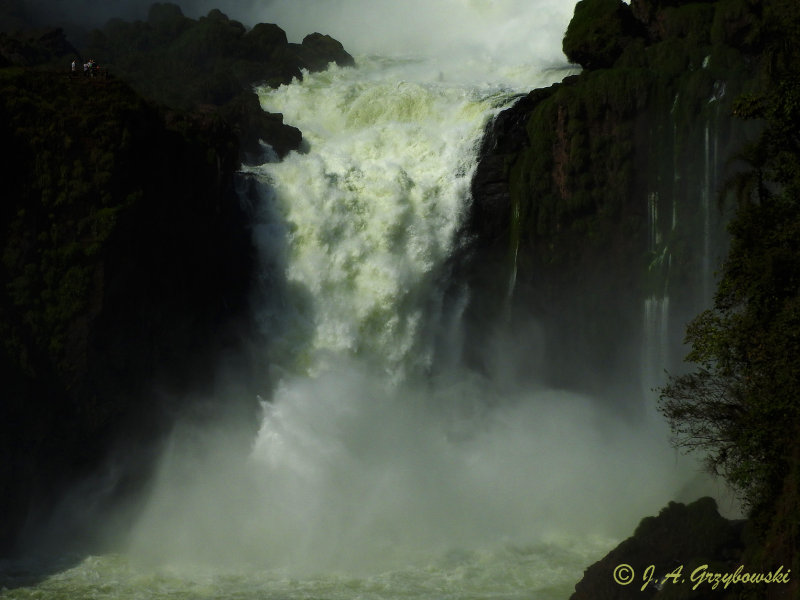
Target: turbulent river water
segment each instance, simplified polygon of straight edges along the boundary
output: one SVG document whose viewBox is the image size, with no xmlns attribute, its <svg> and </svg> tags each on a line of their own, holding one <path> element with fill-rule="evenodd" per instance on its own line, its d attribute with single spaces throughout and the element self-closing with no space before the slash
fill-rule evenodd
<svg viewBox="0 0 800 600">
<path fill-rule="evenodd" d="M 519 362 L 520 347 L 496 342 L 497 372 L 476 374 L 460 366 L 461 311 L 471 292 L 452 280 L 448 261 L 464 242 L 458 234 L 470 202 L 469 189 L 482 133 L 488 120 L 521 93 L 560 80 L 569 69 L 541 59 L 497 62 L 491 53 L 478 51 L 447 62 L 419 53 L 357 56 L 357 69 L 335 67 L 278 89 L 257 89 L 263 106 L 303 130 L 306 151 L 244 169 L 261 183 L 261 199 L 254 214 L 253 235 L 260 257 L 261 290 L 253 301 L 262 336 L 271 341 L 263 359 L 275 387 L 265 399 L 258 434 L 179 427 L 164 456 L 150 497 L 121 553 L 78 558 L 31 580 L 36 563 L 3 567 L 10 586 L 0 598 L 230 598 L 567 598 L 585 568 L 669 499 L 686 479 L 668 448 L 664 427 L 650 419 L 635 421 L 588 397 L 542 388 L 531 381 L 510 379 L 502 366 L 507 359 Z"/>
</svg>

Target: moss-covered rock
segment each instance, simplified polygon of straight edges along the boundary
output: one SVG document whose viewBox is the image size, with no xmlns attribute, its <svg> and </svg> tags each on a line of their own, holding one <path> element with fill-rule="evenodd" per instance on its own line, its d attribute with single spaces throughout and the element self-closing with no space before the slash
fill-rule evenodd
<svg viewBox="0 0 800 600">
<path fill-rule="evenodd" d="M 216 356 L 237 347 L 228 333 L 244 322 L 251 263 L 251 244 L 232 181 L 240 152 L 235 134 L 216 113 L 166 113 L 147 103 L 120 81 L 86 79 L 16 68 L 0 70 L 0 128 L 4 159 L 0 164 L 4 192 L 0 215 L 0 370 L 6 387 L 0 409 L 0 486 L 12 493 L 0 495 L 0 551 L 7 551 L 32 508 L 47 512 L 57 490 L 97 468 L 121 436 L 131 441 L 157 439 L 177 407 L 171 396 L 210 384 Z M 116 485 L 136 485 L 136 470 L 127 465 Z M 152 393 L 158 383 L 162 395 Z"/>
<path fill-rule="evenodd" d="M 629 6 L 620 0 L 580 0 L 575 7 L 574 16 L 567 29 L 562 46 L 564 53 L 571 62 L 578 64 L 587 69 L 610 67 L 622 53 L 624 49 L 633 39 L 641 34 L 641 24 L 634 19 Z"/>
<path fill-rule="evenodd" d="M 800 13 L 792 0 L 631 0 L 631 12 L 646 31 L 619 51 L 613 48 L 605 69 L 588 69 L 546 90 L 536 90 L 498 117 L 486 135 L 473 187 L 474 206 L 469 230 L 479 232 L 472 278 L 474 290 L 514 287 L 501 308 L 513 324 L 517 315 L 541 318 L 549 383 L 601 393 L 602 375 L 609 370 L 616 381 L 646 380 L 630 366 L 641 364 L 646 327 L 659 326 L 659 342 L 673 349 L 672 356 L 660 357 L 660 367 L 681 369 L 684 319 L 709 307 L 716 291 L 717 310 L 730 311 L 730 323 L 752 328 L 723 340 L 720 320 L 702 319 L 689 330 L 694 359 L 736 374 L 739 380 L 713 377 L 709 388 L 684 388 L 687 406 L 703 392 L 713 399 L 706 410 L 715 411 L 721 398 L 743 413 L 730 421 L 730 439 L 703 420 L 694 441 L 702 449 L 708 435 L 721 437 L 717 466 L 744 454 L 750 462 L 724 474 L 735 484 L 766 481 L 759 504 L 751 506 L 744 539 L 718 548 L 745 547 L 739 557 L 749 572 L 796 571 L 800 563 L 797 424 L 794 420 L 797 307 L 793 270 L 798 254 L 782 236 L 794 231 L 799 168 L 796 66 L 800 55 Z M 705 542 L 724 539 L 729 528 L 704 502 L 697 510 L 671 505 L 661 518 L 645 520 L 635 535 L 587 573 L 574 598 L 705 598 L 709 589 L 664 585 L 661 590 L 614 584 L 613 568 L 625 561 L 640 577 L 649 564 L 659 576 L 674 558 L 688 571 L 706 562 L 727 573 L 738 566 Z M 792 576 L 789 584 L 753 586 L 720 593 L 751 598 L 797 597 L 799 585 Z M 586 22 L 572 28 L 571 48 L 585 47 L 603 57 L 604 35 Z M 723 230 L 733 189 L 742 202 L 738 215 L 729 225 L 731 248 Z M 643 392 L 637 382 L 626 389 L 613 388 L 615 403 L 631 395 L 638 406 Z M 493 305 L 476 293 L 474 322 L 485 320 Z M 681 434 L 691 430 L 693 414 L 682 413 L 673 424 Z M 673 326 L 648 321 L 655 302 Z M 609 31 L 620 31 L 610 2 L 604 17 Z M 722 283 L 716 287 L 712 272 L 727 253 Z M 734 360 L 725 352 L 742 352 Z"/>
</svg>

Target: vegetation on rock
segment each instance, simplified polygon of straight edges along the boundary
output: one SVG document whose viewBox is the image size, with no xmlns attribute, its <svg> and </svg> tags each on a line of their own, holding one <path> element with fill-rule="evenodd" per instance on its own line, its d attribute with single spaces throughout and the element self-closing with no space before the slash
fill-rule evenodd
<svg viewBox="0 0 800 600">
<path fill-rule="evenodd" d="M 701 237 L 715 236 L 710 247 L 721 244 L 722 230 L 712 202 L 723 162 L 758 127 L 728 119 L 734 97 L 759 86 L 754 50 L 727 44 L 728 38 L 713 41 L 712 30 L 718 16 L 718 3 L 700 2 L 643 3 L 591 2 L 579 3 L 565 41 L 565 49 L 585 48 L 589 68 L 548 89 L 533 92 L 496 121 L 497 137 L 489 137 L 474 181 L 472 227 L 480 233 L 481 257 L 495 255 L 506 278 L 513 263 L 517 305 L 543 318 L 546 338 L 554 340 L 548 369 L 555 385 L 581 385 L 581 372 L 617 373 L 640 358 L 641 307 L 645 298 L 670 296 L 671 309 L 679 313 L 696 313 L 705 286 Z M 597 45 L 606 35 L 597 23 L 605 22 L 616 45 L 610 55 Z M 599 20 L 590 17 L 597 11 L 607 16 Z M 475 288 L 496 286 L 483 280 Z M 511 124 L 524 131 L 511 134 Z"/>
<path fill-rule="evenodd" d="M 288 43 L 284 30 L 274 24 L 258 24 L 248 31 L 241 22 L 231 20 L 216 8 L 197 20 L 186 17 L 176 4 L 158 3 L 151 6 L 147 20 L 130 23 L 117 19 L 111 20 L 103 29 L 93 31 L 84 55 L 97 59 L 111 73 L 127 82 L 144 97 L 176 109 L 191 110 L 199 106 L 216 106 L 240 133 L 246 153 L 259 152 L 258 139 L 264 139 L 281 156 L 299 147 L 301 137 L 298 130 L 283 124 L 281 115 L 265 113 L 254 99 L 253 86 L 262 84 L 275 87 L 302 78 L 301 69 L 322 70 L 333 62 L 343 66 L 353 66 L 354 61 L 337 40 L 317 33 L 307 36 L 301 44 Z"/>
<path fill-rule="evenodd" d="M 5 184 L 0 210 L 0 370 L 6 390 L 0 408 L 0 487 L 9 492 L 0 495 L 0 555 L 13 551 L 23 523 L 43 520 L 66 487 L 96 471 L 123 440 L 141 453 L 116 454 L 113 480 L 105 481 L 109 497 L 139 490 L 152 463 L 150 454 L 191 392 L 212 387 L 219 358 L 243 351 L 253 251 L 243 205 L 235 189 L 236 172 L 247 155 L 263 154 L 262 139 L 280 155 L 300 147 L 301 132 L 262 110 L 252 85 L 282 83 L 301 76 L 301 68 L 325 68 L 329 63 L 352 64 L 352 59 L 334 39 L 314 33 L 301 44 L 289 44 L 278 26 L 263 23 L 249 30 L 215 10 L 199 20 L 186 18 L 175 4 L 153 4 L 146 22 L 113 21 L 92 35 L 90 48 L 78 50 L 68 43 L 61 29 L 24 30 L 28 16 L 22 2 L 0 4 L 0 22 L 16 29 L 0 34 L 0 143 L 4 149 L 0 172 Z M 92 57 L 99 62 L 109 77 L 83 76 L 82 63 Z M 236 410 L 255 410 L 254 393 Z M 69 72 L 73 58 L 81 65 L 75 75 Z"/>
<path fill-rule="evenodd" d="M 189 116 L 157 110 L 119 81 L 98 81 L 18 68 L 0 69 L 0 118 L 5 159 L 0 165 L 5 187 L 0 233 L 0 367 L 6 391 L 0 409 L 1 482 L 15 491 L 2 499 L 3 522 L 0 549 L 10 544 L 29 507 L 46 508 L 55 489 L 97 467 L 118 436 L 152 439 L 163 426 L 156 417 L 159 398 L 151 392 L 155 382 L 175 391 L 206 381 L 215 355 L 233 345 L 224 332 L 243 317 L 249 280 L 250 245 L 232 179 L 239 153 L 236 138 L 217 115 Z"/>
<path fill-rule="evenodd" d="M 313 71 L 324 70 L 331 62 L 343 66 L 354 66 L 354 61 L 337 40 L 319 33 L 309 34 L 300 44 L 288 42 L 285 32 L 276 24 L 260 23 L 249 29 L 215 9 L 199 19 L 185 17 L 177 4 L 157 3 L 151 6 L 146 21 L 128 22 L 113 18 L 101 29 L 95 29 L 89 34 L 85 47 L 77 49 L 67 41 L 62 30 L 57 28 L 33 29 L 25 24 L 25 6 L 11 1 L 10 6 L 0 7 L 0 25 L 14 28 L 0 34 L 0 67 L 13 65 L 68 72 L 73 58 L 78 64 L 78 74 L 82 74 L 84 62 L 93 59 L 99 64 L 103 76 L 111 75 L 125 81 L 142 97 L 175 110 L 208 112 L 214 109 L 233 129 L 239 138 L 244 155 L 259 155 L 262 151 L 259 139 L 269 143 L 279 156 L 300 148 L 302 137 L 300 131 L 283 123 L 282 115 L 266 113 L 260 106 L 252 88 L 258 85 L 278 86 L 302 78 L 302 69 Z"/>
</svg>

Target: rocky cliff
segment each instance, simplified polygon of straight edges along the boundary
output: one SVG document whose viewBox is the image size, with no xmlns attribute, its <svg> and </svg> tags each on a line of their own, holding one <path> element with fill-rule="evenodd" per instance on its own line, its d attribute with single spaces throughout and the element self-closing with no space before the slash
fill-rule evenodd
<svg viewBox="0 0 800 600">
<path fill-rule="evenodd" d="M 797 303 L 798 252 L 782 236 L 796 231 L 798 162 L 797 41 L 800 22 L 796 3 L 783 0 L 747 1 L 581 0 L 562 43 L 566 56 L 583 70 L 548 89 L 534 91 L 500 116 L 487 132 L 473 188 L 474 206 L 469 226 L 475 236 L 473 286 L 508 290 L 511 323 L 521 313 L 541 318 L 551 383 L 573 388 L 609 386 L 614 403 L 641 402 L 641 385 L 613 388 L 613 379 L 648 381 L 646 373 L 628 367 L 648 362 L 677 371 L 686 323 L 700 311 L 715 307 L 687 330 L 700 374 L 713 373 L 710 389 L 684 387 L 686 412 L 670 414 L 672 430 L 683 434 L 684 447 L 710 449 L 723 462 L 728 451 L 742 459 L 737 476 L 718 468 L 739 491 L 758 492 L 756 502 L 750 501 L 747 524 L 724 523 L 706 501 L 687 507 L 669 505 L 657 519 L 643 521 L 636 534 L 587 571 L 573 598 L 709 597 L 710 587 L 692 589 L 691 573 L 705 564 L 716 573 L 735 573 L 738 566 L 763 576 L 791 570 L 787 584 L 763 581 L 717 592 L 720 597 L 797 598 L 798 534 L 796 379 L 783 365 L 797 363 L 795 307 Z M 621 585 L 612 578 L 620 564 L 633 565 L 636 583 Z M 716 416 L 742 434 L 732 444 L 712 423 Z M 643 590 L 641 577 L 649 565 L 662 581 Z M 737 340 L 734 322 L 759 324 Z M 757 469 L 770 473 L 769 485 L 755 487 Z M 741 353 L 740 362 L 724 361 L 728 346 Z M 662 580 L 681 567 L 686 581 Z M 780 331 L 768 343 L 758 340 L 763 331 Z M 472 311 L 493 310 L 479 296 Z M 730 217 L 730 253 L 724 225 Z M 768 361 L 758 362 L 767 349 L 775 351 Z M 761 410 L 773 418 L 757 420 Z"/>
<path fill-rule="evenodd" d="M 584 69 L 547 89 L 534 90 L 497 118 L 484 139 L 482 156 L 473 184 L 474 205 L 469 227 L 478 239 L 480 263 L 492 267 L 474 273 L 476 289 L 513 288 L 513 310 L 541 317 L 548 363 L 542 370 L 555 385 L 582 388 L 608 384 L 622 377 L 632 382 L 642 376 L 630 366 L 640 362 L 647 334 L 642 327 L 647 318 L 688 319 L 710 299 L 715 268 L 724 252 L 724 216 L 718 201 L 725 179 L 737 168 L 733 157 L 752 127 L 732 118 L 732 102 L 740 93 L 758 85 L 756 49 L 758 7 L 746 2 L 679 2 L 586 0 L 579 2 L 563 43 L 566 55 Z M 652 323 L 659 331 L 668 330 L 667 346 L 677 347 L 683 334 L 681 328 Z M 491 310 L 476 303 L 476 311 Z"/>
<path fill-rule="evenodd" d="M 0 166 L 4 187 L 0 308 L 1 368 L 6 389 L 0 422 L 3 456 L 0 477 L 9 494 L 3 496 L 3 542 L 7 542 L 33 505 L 45 510 L 54 491 L 97 466 L 120 435 L 154 440 L 164 425 L 157 413 L 167 409 L 153 389 L 157 381 L 168 394 L 208 383 L 215 356 L 234 345 L 227 335 L 243 322 L 251 255 L 244 215 L 232 186 L 239 151 L 236 138 L 218 116 L 164 114 L 146 103 L 124 84 L 55 78 L 53 74 L 10 69 L 1 73 L 4 160 Z"/>
<path fill-rule="evenodd" d="M 0 34 L 0 140 L 5 158 L 0 164 L 4 190 L 0 221 L 0 373 L 5 389 L 0 407 L 0 556 L 16 551 L 21 531 L 44 524 L 65 489 L 92 476 L 99 487 L 98 501 L 115 504 L 142 491 L 158 444 L 178 413 L 213 390 L 219 363 L 237 364 L 247 382 L 250 290 L 253 253 L 238 172 L 242 162 L 263 151 L 262 140 L 280 155 L 301 146 L 302 133 L 262 110 L 251 86 L 261 83 L 276 84 L 301 75 L 300 68 L 325 69 L 329 63 L 354 64 L 339 42 L 315 33 L 299 44 L 289 44 L 279 27 L 265 23 L 248 30 L 216 10 L 200 20 L 185 19 L 176 5 L 153 5 L 147 23 L 113 22 L 93 36 L 92 47 L 77 51 L 57 28 Z M 254 391 L 237 404 L 212 408 L 210 414 L 255 410 Z M 95 58 L 102 68 L 91 74 L 70 74 L 70 61 Z"/>
<path fill-rule="evenodd" d="M 198 106 L 213 106 L 234 126 L 245 151 L 251 154 L 260 153 L 259 139 L 268 142 L 280 157 L 300 146 L 301 136 L 297 129 L 283 124 L 281 115 L 265 113 L 260 107 L 252 90 L 255 85 L 277 86 L 302 78 L 301 68 L 313 71 L 324 70 L 331 62 L 343 66 L 354 66 L 354 60 L 335 39 L 317 32 L 306 36 L 301 43 L 289 43 L 284 31 L 276 24 L 260 23 L 249 29 L 215 9 L 199 19 L 187 18 L 176 4 L 157 3 L 152 5 L 146 21 L 131 23 L 113 19 L 101 30 L 94 31 L 83 54 L 86 59 L 93 58 L 117 77 L 122 78 L 143 96 L 174 108 L 192 109 Z"/>
</svg>

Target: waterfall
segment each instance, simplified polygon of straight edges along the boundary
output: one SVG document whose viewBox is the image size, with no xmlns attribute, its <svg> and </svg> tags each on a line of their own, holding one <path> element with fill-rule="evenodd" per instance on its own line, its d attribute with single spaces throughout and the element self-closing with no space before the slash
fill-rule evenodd
<svg viewBox="0 0 800 600">
<path fill-rule="evenodd" d="M 264 392 L 257 433 L 179 429 L 164 457 L 151 500 L 137 526 L 130 548 L 134 556 L 160 565 L 180 563 L 260 574 L 273 597 L 288 595 L 275 582 L 319 596 L 341 597 L 330 590 L 352 589 L 350 596 L 385 597 L 372 591 L 382 585 L 412 597 L 440 597 L 443 581 L 463 580 L 455 595 L 521 598 L 556 585 L 562 597 L 574 586 L 573 572 L 559 576 L 564 565 L 577 564 L 578 575 L 594 542 L 627 534 L 642 515 L 657 510 L 686 481 L 658 428 L 598 399 L 545 387 L 530 376 L 536 327 L 515 313 L 510 339 L 465 339 L 462 318 L 471 290 L 451 278 L 448 263 L 460 249 L 458 233 L 470 201 L 470 185 L 484 126 L 519 93 L 560 80 L 570 67 L 553 68 L 545 61 L 510 66 L 483 50 L 441 58 L 422 54 L 357 55 L 358 69 L 332 67 L 276 89 L 258 88 L 261 105 L 303 132 L 306 147 L 281 161 L 248 167 L 245 172 L 263 188 L 253 227 L 263 284 L 254 310 L 269 347 L 261 359 L 273 386 Z M 651 365 L 663 363 L 670 302 L 663 290 L 644 306 Z M 658 219 L 660 198 L 648 197 L 651 248 L 656 271 L 670 266 Z M 460 344 L 474 344 L 493 357 L 485 372 L 473 372 L 458 361 Z M 507 3 L 455 2 L 487 19 Z M 513 277 L 497 291 L 497 302 L 505 302 L 516 284 Z M 453 351 L 443 361 L 440 347 Z"/>
<path fill-rule="evenodd" d="M 715 258 L 714 253 L 715 237 L 720 221 L 714 217 L 712 202 L 717 189 L 717 165 L 719 158 L 719 138 L 716 129 L 720 108 L 719 100 L 725 96 L 726 85 L 718 81 L 714 85 L 702 118 L 703 126 L 692 139 L 690 150 L 679 143 L 677 119 L 680 97 L 677 93 L 671 107 L 672 165 L 671 196 L 671 229 L 661 222 L 659 211 L 664 208 L 665 200 L 655 191 L 647 194 L 647 251 L 649 258 L 646 289 L 642 307 L 642 356 L 641 377 L 643 390 L 646 394 L 665 382 L 665 370 L 669 369 L 675 353 L 675 341 L 670 339 L 670 303 L 669 284 L 672 253 L 669 247 L 670 239 L 686 237 L 692 256 L 691 262 L 695 265 L 694 283 L 688 300 L 683 300 L 695 313 L 707 308 L 713 294 Z M 676 236 L 679 227 L 679 203 L 691 217 L 680 223 L 682 231 Z M 695 164 L 687 165 L 687 156 L 694 158 L 693 149 L 696 144 L 701 154 Z M 677 290 L 674 310 L 681 310 L 681 290 Z M 708 68 L 710 56 L 703 61 L 703 68 Z"/>
<path fill-rule="evenodd" d="M 714 275 L 713 270 L 717 259 L 713 254 L 715 230 L 719 228 L 719 217 L 715 220 L 712 208 L 712 201 L 718 190 L 719 136 L 717 130 L 717 125 L 720 108 L 719 100 L 725 95 L 726 87 L 723 82 L 715 82 L 713 96 L 708 100 L 709 106 L 704 129 L 703 144 L 704 148 L 702 200 L 702 215 L 703 219 L 702 238 L 702 290 L 701 305 L 706 306 L 711 301 L 713 293 Z"/>
<path fill-rule="evenodd" d="M 659 229 L 658 216 L 658 209 L 659 195 L 656 191 L 647 195 L 648 212 L 648 251 L 651 253 L 656 253 L 658 247 L 661 242 L 661 233 Z"/>
<path fill-rule="evenodd" d="M 714 163 L 712 162 L 711 149 L 709 134 L 709 125 L 707 121 L 704 130 L 704 161 L 703 184 L 701 190 L 702 230 L 702 294 L 704 300 L 710 298 L 711 274 L 711 214 L 710 199 L 712 192 L 712 171 Z"/>
<path fill-rule="evenodd" d="M 669 296 L 659 297 L 654 295 L 644 299 L 644 334 L 642 368 L 642 378 L 644 391 L 648 396 L 653 388 L 663 383 L 664 379 L 664 372 L 669 364 Z"/>
<path fill-rule="evenodd" d="M 305 324 L 303 350 L 291 363 L 281 365 L 291 372 L 315 374 L 325 371 L 332 361 L 367 357 L 376 368 L 402 380 L 408 371 L 423 371 L 431 366 L 431 344 L 423 329 L 434 330 L 439 324 L 426 308 L 437 303 L 444 290 L 444 264 L 456 246 L 455 233 L 465 212 L 480 134 L 494 107 L 508 92 L 500 88 L 468 89 L 440 81 L 438 72 L 417 73 L 417 81 L 407 81 L 408 74 L 424 68 L 414 62 L 364 58 L 358 70 L 332 68 L 325 73 L 307 75 L 302 85 L 260 90 L 264 106 L 300 127 L 311 150 L 307 154 L 294 153 L 281 163 L 269 163 L 250 170 L 275 189 L 274 207 L 282 216 L 288 231 L 287 275 L 293 321 Z M 260 255 L 270 261 L 270 239 Z"/>
<path fill-rule="evenodd" d="M 263 107 L 304 132 L 304 147 L 279 161 L 266 149 L 264 164 L 245 167 L 240 182 L 251 186 L 252 238 L 259 257 L 253 308 L 260 347 L 252 350 L 264 374 L 255 422 L 181 418 L 164 446 L 147 498 L 120 554 L 89 557 L 19 593 L 21 597 L 214 598 L 358 598 L 395 599 L 460 598 L 552 599 L 568 597 L 584 569 L 631 532 L 643 515 L 652 514 L 683 490 L 694 471 L 678 461 L 669 447 L 664 424 L 629 412 L 630 403 L 545 387 L 532 364 L 551 349 L 540 347 L 540 322 L 516 305 L 495 322 L 501 302 L 509 307 L 525 257 L 515 238 L 508 277 L 494 290 L 470 290 L 464 281 L 454 281 L 450 265 L 461 249 L 459 231 L 471 201 L 470 187 L 484 126 L 518 94 L 550 85 L 571 70 L 560 55 L 561 39 L 575 3 L 558 0 L 341 0 L 248 3 L 266 12 L 255 21 L 286 23 L 290 39 L 300 39 L 311 27 L 339 38 L 356 56 L 358 68 L 332 67 L 275 89 L 256 88 Z M 644 298 L 641 379 L 647 388 L 657 384 L 669 357 L 671 255 L 667 223 L 677 228 L 677 201 L 655 191 L 646 196 L 650 285 Z M 469 343 L 489 358 L 479 371 L 462 363 L 460 349 Z M 472 293 L 498 303 L 484 315 L 466 309 Z M 225 405 L 230 392 L 222 383 L 208 404 Z M 715 161 L 716 145 L 706 136 L 706 163 Z M 484 328 L 465 328 L 464 318 L 485 319 Z M 486 332 L 485 339 L 467 339 L 472 329 Z M 676 159 L 673 186 L 681 179 Z"/>
<path fill-rule="evenodd" d="M 654 444 L 651 427 L 632 428 L 614 409 L 589 397 L 544 388 L 529 377 L 531 323 L 517 321 L 510 340 L 464 340 L 461 318 L 470 291 L 449 280 L 448 260 L 459 248 L 457 233 L 469 201 L 470 182 L 484 125 L 520 91 L 559 79 L 564 73 L 541 68 L 497 71 L 491 85 L 469 73 L 442 73 L 440 64 L 423 58 L 359 56 L 357 70 L 333 67 L 278 89 L 258 89 L 263 107 L 303 130 L 307 149 L 246 170 L 264 187 L 253 230 L 264 283 L 258 314 L 264 335 L 271 337 L 265 363 L 275 387 L 266 395 L 256 437 L 179 430 L 165 456 L 152 499 L 133 536 L 132 551 L 157 563 L 180 561 L 230 568 L 246 565 L 273 573 L 373 572 L 410 564 L 439 572 L 452 550 L 475 552 L 457 564 L 484 556 L 493 581 L 504 581 L 508 547 L 528 547 L 548 565 L 552 554 L 538 545 L 552 541 L 561 549 L 578 534 L 583 549 L 588 535 L 603 539 L 628 531 L 638 516 L 657 509 L 683 479 L 666 444 Z M 446 345 L 485 344 L 494 361 L 489 372 L 472 372 L 459 363 L 457 347 L 443 369 L 436 354 L 444 339 Z M 666 300 L 647 312 L 659 336 L 667 326 Z M 655 464 L 665 473 L 656 484 L 643 489 L 637 484 Z M 609 516 L 607 506 L 617 504 L 625 497 L 626 509 Z M 659 248 L 658 226 L 653 224 L 652 246 Z M 589 503 L 584 496 L 588 485 L 594 490 Z M 656 224 L 657 199 L 650 204 Z"/>
<path fill-rule="evenodd" d="M 668 281 L 671 255 L 667 246 L 663 243 L 659 215 L 659 204 L 660 198 L 658 192 L 652 192 L 647 195 L 648 234 L 648 253 L 651 257 L 648 272 L 651 290 L 643 303 L 643 325 L 641 371 L 642 388 L 645 396 L 649 396 L 653 388 L 663 383 L 665 370 L 669 364 L 669 306 Z M 672 206 L 672 229 L 678 226 L 674 200 Z"/>
</svg>

